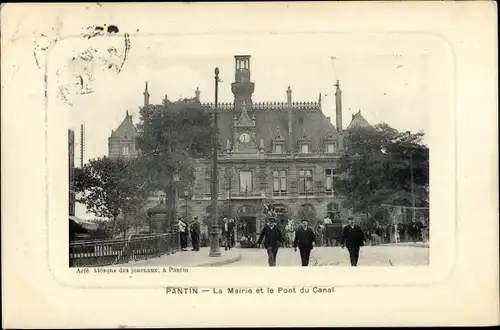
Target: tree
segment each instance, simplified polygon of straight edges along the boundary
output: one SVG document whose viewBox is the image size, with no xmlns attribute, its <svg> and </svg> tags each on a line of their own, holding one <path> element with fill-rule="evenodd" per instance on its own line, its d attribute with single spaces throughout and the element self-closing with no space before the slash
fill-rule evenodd
<svg viewBox="0 0 500 330">
<path fill-rule="evenodd" d="M 130 215 L 141 210 L 149 195 L 151 186 L 143 174 L 143 165 L 139 159 L 114 158 L 104 157 L 92 160 L 82 168 L 75 169 L 75 189 L 78 195 L 77 201 L 86 205 L 87 211 L 101 217 L 105 217 L 112 218 L 115 225 L 118 225 L 117 221 L 120 214 L 124 217 L 121 225 L 121 229 L 125 236 L 128 226 L 128 219 Z"/>
<path fill-rule="evenodd" d="M 209 113 L 201 107 L 201 103 L 195 99 L 183 99 L 172 103 L 166 98 L 158 105 L 150 105 L 143 107 L 140 111 L 140 121 L 138 128 L 137 146 L 149 173 L 150 181 L 155 183 L 155 189 L 165 192 L 167 207 L 172 210 L 171 219 L 175 217 L 173 205 L 174 194 L 173 172 L 179 170 L 180 180 L 177 187 L 190 186 L 194 181 L 195 158 L 209 157 L 213 148 L 211 119 Z"/>
<path fill-rule="evenodd" d="M 347 151 L 340 157 L 338 174 L 335 178 L 335 190 L 344 197 L 343 205 L 355 211 L 366 214 L 369 222 L 385 220 L 390 209 L 384 208 L 381 204 L 390 204 L 402 206 L 412 206 L 411 169 L 413 170 L 413 189 L 415 197 L 415 206 L 428 206 L 428 163 L 429 151 L 422 141 L 423 133 L 412 134 L 407 132 L 399 132 L 386 124 L 381 124 L 374 127 L 357 128 L 349 131 L 347 138 Z"/>
<path fill-rule="evenodd" d="M 315 226 L 320 219 L 318 217 L 315 208 L 308 204 L 301 206 L 297 211 L 296 218 L 300 221 L 304 220 L 308 220 L 311 225 Z"/>
</svg>

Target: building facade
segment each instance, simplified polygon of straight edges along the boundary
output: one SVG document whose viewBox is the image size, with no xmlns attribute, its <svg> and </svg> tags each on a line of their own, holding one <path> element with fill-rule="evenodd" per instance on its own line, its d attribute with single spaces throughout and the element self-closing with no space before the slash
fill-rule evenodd
<svg viewBox="0 0 500 330">
<path fill-rule="evenodd" d="M 108 139 L 108 157 L 135 157 L 138 155 L 138 151 L 136 149 L 136 138 L 138 133 L 137 129 L 133 123 L 132 117 L 127 111 L 124 119 L 116 129 L 112 131 L 111 135 Z"/>
<path fill-rule="evenodd" d="M 301 209 L 322 219 L 329 212 L 336 214 L 343 222 L 347 221 L 348 211 L 341 206 L 341 197 L 334 194 L 333 177 L 338 174 L 337 164 L 345 145 L 345 132 L 342 128 L 342 94 L 339 82 L 335 85 L 336 107 L 335 127 L 322 111 L 321 93 L 316 101 L 294 101 L 291 87 L 284 92 L 287 101 L 254 102 L 252 95 L 256 84 L 251 80 L 250 55 L 235 56 L 235 76 L 231 87 L 234 97 L 233 103 L 218 103 L 219 143 L 222 147 L 218 159 L 218 191 L 219 207 L 218 216 L 232 217 L 249 234 L 258 234 L 265 222 L 264 205 L 273 204 L 281 219 L 298 219 Z M 210 219 L 212 160 L 198 159 L 196 169 L 196 178 L 189 197 L 179 190 L 179 215 Z M 123 127 L 127 127 L 127 138 L 137 133 L 128 115 L 110 138 L 109 156 L 117 155 L 125 143 L 123 133 L 117 134 Z M 353 118 L 348 128 L 369 125 L 359 112 Z M 212 114 L 215 110 L 215 103 L 203 103 L 202 107 Z M 149 104 L 149 95 L 146 84 L 144 95 L 144 105 Z M 200 93 L 198 88 L 194 94 L 199 101 Z M 134 140 L 127 140 L 126 145 L 132 145 Z M 136 149 L 129 146 L 129 152 Z M 121 140 L 116 139 L 120 134 Z"/>
</svg>

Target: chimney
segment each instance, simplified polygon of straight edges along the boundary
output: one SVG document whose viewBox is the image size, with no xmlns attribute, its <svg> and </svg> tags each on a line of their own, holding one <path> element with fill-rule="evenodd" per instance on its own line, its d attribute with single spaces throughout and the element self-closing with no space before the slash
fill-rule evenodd
<svg viewBox="0 0 500 330">
<path fill-rule="evenodd" d="M 150 95 L 148 91 L 148 83 L 146 80 L 145 84 L 144 99 L 144 106 L 148 106 L 149 104 L 149 99 Z"/>
<path fill-rule="evenodd" d="M 200 91 L 198 86 L 195 91 L 196 100 L 199 102 L 200 102 Z"/>
<path fill-rule="evenodd" d="M 289 85 L 288 88 L 286 92 L 287 94 L 288 117 L 288 148 L 289 152 L 292 152 L 293 148 L 293 130 L 292 132 L 293 124 L 292 101 L 292 91 Z"/>
<path fill-rule="evenodd" d="M 342 101 L 341 96 L 342 92 L 340 89 L 339 79 L 337 82 L 334 86 L 336 86 L 335 96 L 336 100 L 336 127 L 339 132 L 342 132 Z"/>
</svg>

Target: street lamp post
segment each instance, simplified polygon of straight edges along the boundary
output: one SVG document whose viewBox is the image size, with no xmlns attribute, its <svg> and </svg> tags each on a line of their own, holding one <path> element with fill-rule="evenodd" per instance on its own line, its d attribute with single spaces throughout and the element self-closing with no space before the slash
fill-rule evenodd
<svg viewBox="0 0 500 330">
<path fill-rule="evenodd" d="M 225 176 L 227 181 L 228 189 L 228 203 L 229 208 L 228 212 L 229 214 L 229 218 L 232 218 L 232 207 L 231 203 L 232 193 L 231 189 L 232 183 L 232 173 L 228 171 L 226 171 Z"/>
<path fill-rule="evenodd" d="M 192 194 L 192 190 L 191 187 L 186 187 L 184 190 L 184 197 L 183 195 L 185 202 L 185 218 L 187 221 L 188 215 L 188 200 L 191 199 Z"/>
<path fill-rule="evenodd" d="M 179 227 L 177 207 L 178 194 L 177 185 L 180 179 L 179 171 L 180 170 L 176 169 L 173 174 L 173 182 L 172 189 L 173 189 L 172 214 L 173 219 L 172 219 L 174 239 L 174 245 L 178 252 L 179 251 L 181 250 L 180 243 L 180 238 Z"/>
<path fill-rule="evenodd" d="M 211 193 L 212 222 L 211 233 L 211 243 L 209 255 L 211 257 L 217 257 L 221 256 L 220 248 L 219 243 L 219 233 L 217 221 L 217 198 L 218 188 L 217 190 L 218 180 L 217 158 L 218 154 L 218 123 L 217 119 L 218 115 L 217 113 L 218 107 L 218 93 L 219 73 L 219 69 L 215 67 L 214 75 L 215 83 L 215 104 L 213 118 L 213 170 L 211 186 L 212 186 Z"/>
</svg>

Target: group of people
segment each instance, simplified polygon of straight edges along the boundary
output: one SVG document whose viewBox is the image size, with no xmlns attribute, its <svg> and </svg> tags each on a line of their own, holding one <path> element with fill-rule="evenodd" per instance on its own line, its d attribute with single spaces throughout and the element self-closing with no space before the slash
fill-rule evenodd
<svg viewBox="0 0 500 330">
<path fill-rule="evenodd" d="M 372 245 L 377 245 L 389 242 L 393 243 L 412 242 L 422 241 L 425 242 L 428 240 L 428 228 L 421 222 L 414 219 L 409 223 L 395 223 L 387 226 L 383 226 L 376 221 L 373 227 L 367 229 L 367 237 L 369 238 Z"/>
<path fill-rule="evenodd" d="M 276 261 L 279 248 L 286 240 L 285 236 L 279 226 L 276 225 L 276 217 L 268 217 L 266 226 L 264 226 L 257 242 L 259 249 L 262 243 L 268 254 L 268 264 L 272 267 L 276 266 Z M 359 257 L 359 252 L 365 241 L 365 235 L 361 228 L 356 224 L 353 217 L 349 217 L 349 224 L 343 228 L 341 243 L 342 248 L 347 247 L 350 257 L 351 266 L 357 266 Z M 294 250 L 299 249 L 302 266 L 308 266 L 311 252 L 315 245 L 317 240 L 315 232 L 310 228 L 307 220 L 302 220 L 299 228 L 294 232 L 293 245 Z"/>
<path fill-rule="evenodd" d="M 192 251 L 199 251 L 200 247 L 201 225 L 198 219 L 198 217 L 194 217 L 192 222 L 188 223 L 180 217 L 178 220 L 178 224 L 180 241 L 181 251 L 187 251 L 189 237 L 190 235 L 191 239 Z"/>
<path fill-rule="evenodd" d="M 279 247 L 286 246 L 299 250 L 302 266 L 308 266 L 312 249 L 318 244 L 318 238 L 316 232 L 309 225 L 308 220 L 302 220 L 299 228 L 295 229 L 292 221 L 288 222 L 283 231 L 281 227 L 277 225 L 277 221 L 275 217 L 269 216 L 265 225 L 256 243 L 259 249 L 262 245 L 267 250 L 269 267 L 276 266 L 276 260 Z M 347 249 L 349 253 L 351 266 L 357 266 L 359 258 L 360 249 L 373 234 L 382 236 L 381 226 L 376 226 L 374 231 L 369 231 L 366 236 L 364 231 L 355 221 L 354 217 L 350 216 L 348 219 L 349 224 L 343 228 L 340 237 L 340 246 Z M 187 251 L 188 241 L 189 236 L 191 237 L 192 247 L 192 251 L 199 251 L 200 247 L 201 225 L 198 217 L 194 217 L 193 221 L 189 224 L 180 217 L 178 222 L 180 237 L 181 251 Z M 222 219 L 221 232 L 221 242 L 225 250 L 229 250 L 235 246 L 235 220 L 225 217 Z M 422 225 L 414 220 L 408 226 L 408 230 L 413 240 L 416 241 L 422 231 Z M 255 243 L 251 237 L 242 236 L 243 243 L 248 243 L 251 247 Z M 327 215 L 322 225 L 325 226 L 331 224 L 331 220 Z M 327 246 L 331 246 L 336 245 L 332 242 L 327 242 Z M 399 229 L 396 224 L 395 230 Z M 399 237 L 395 237 L 399 242 Z"/>
</svg>

